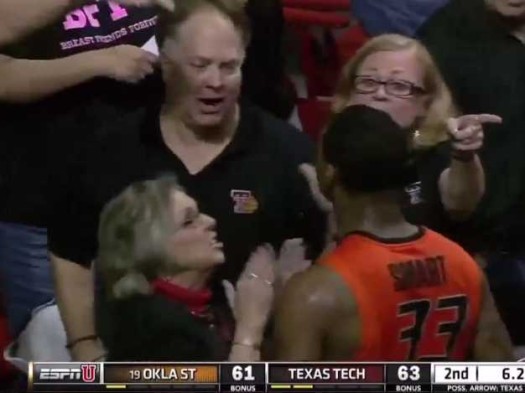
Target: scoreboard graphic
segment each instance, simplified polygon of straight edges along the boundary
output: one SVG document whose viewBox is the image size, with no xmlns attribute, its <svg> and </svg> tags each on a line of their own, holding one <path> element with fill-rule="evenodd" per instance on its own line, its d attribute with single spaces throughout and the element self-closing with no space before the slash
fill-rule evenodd
<svg viewBox="0 0 525 393">
<path fill-rule="evenodd" d="M 40 392 L 197 392 L 205 393 L 234 392 L 276 393 L 305 392 L 339 393 L 352 392 L 525 392 L 525 363 L 272 363 L 108 363 L 31 363 L 29 369 L 29 391 Z"/>
</svg>

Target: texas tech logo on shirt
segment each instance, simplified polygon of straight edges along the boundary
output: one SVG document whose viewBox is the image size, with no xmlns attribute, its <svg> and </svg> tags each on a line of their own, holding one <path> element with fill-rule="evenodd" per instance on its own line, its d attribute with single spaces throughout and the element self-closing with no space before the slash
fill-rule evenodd
<svg viewBox="0 0 525 393">
<path fill-rule="evenodd" d="M 251 191 L 247 190 L 237 190 L 233 189 L 235 190 L 231 190 L 230 195 L 234 203 L 234 213 L 241 214 L 251 214 L 255 212 L 258 208 L 258 202 L 254 196 L 253 196 Z"/>
<path fill-rule="evenodd" d="M 421 181 L 420 181 L 413 183 L 405 187 L 405 193 L 407 194 L 410 205 L 417 205 L 423 203 L 424 201 L 422 196 Z"/>
</svg>

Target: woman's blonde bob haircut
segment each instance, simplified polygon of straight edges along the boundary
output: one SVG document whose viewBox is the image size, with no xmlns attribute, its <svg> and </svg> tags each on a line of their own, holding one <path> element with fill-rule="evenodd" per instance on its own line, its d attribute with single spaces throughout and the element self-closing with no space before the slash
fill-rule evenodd
<svg viewBox="0 0 525 393">
<path fill-rule="evenodd" d="M 173 272 L 176 267 L 173 263 L 169 263 L 167 252 L 168 237 L 176 231 L 172 216 L 173 192 L 181 189 L 175 177 L 171 176 L 162 176 L 157 179 L 138 182 L 131 185 L 105 205 L 100 217 L 98 232 L 98 255 L 96 260 L 97 268 L 101 273 L 110 298 L 121 299 L 137 294 L 147 294 L 151 293 L 150 281 L 156 278 Z"/>
<path fill-rule="evenodd" d="M 354 90 L 353 83 L 360 67 L 367 57 L 374 53 L 387 51 L 392 52 L 411 50 L 415 51 L 418 60 L 423 68 L 424 74 L 423 86 L 426 91 L 428 109 L 426 115 L 412 126 L 419 131 L 415 146 L 420 148 L 429 147 L 446 140 L 448 136 L 446 122 L 449 118 L 457 115 L 450 92 L 444 81 L 442 76 L 428 51 L 421 43 L 414 39 L 395 34 L 387 34 L 378 36 L 368 41 L 343 67 L 340 79 L 335 92 L 332 108 L 334 114 L 339 112 L 347 106 L 348 101 Z"/>
</svg>

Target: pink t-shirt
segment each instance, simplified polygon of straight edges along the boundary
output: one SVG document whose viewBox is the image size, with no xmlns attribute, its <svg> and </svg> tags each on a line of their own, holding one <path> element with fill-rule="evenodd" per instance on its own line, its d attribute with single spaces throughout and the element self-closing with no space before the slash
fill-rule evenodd
<svg viewBox="0 0 525 393">
<path fill-rule="evenodd" d="M 14 57 L 30 59 L 54 59 L 86 51 L 105 48 L 122 44 L 127 44 L 145 48 L 154 53 L 158 53 L 154 32 L 157 21 L 157 17 L 154 9 L 127 7 L 108 1 L 94 1 L 82 7 L 72 11 L 60 19 L 38 30 L 22 41 L 2 50 L 2 52 Z"/>
<path fill-rule="evenodd" d="M 45 226 L 45 211 L 47 207 L 43 196 L 46 191 L 48 179 L 53 176 L 50 163 L 52 157 L 65 155 L 73 144 L 82 144 L 82 139 L 106 132 L 104 127 L 115 119 L 133 112 L 147 102 L 162 97 L 156 86 L 162 86 L 157 72 L 139 84 L 130 84 L 103 77 L 95 78 L 37 101 L 20 105 L 0 102 L 0 118 L 2 122 L 0 129 L 0 221 L 14 222 L 41 227 Z M 0 53 L 21 59 L 53 60 L 88 51 L 126 44 L 144 48 L 155 54 L 158 52 L 155 37 L 156 13 L 154 9 L 123 7 L 117 4 L 100 0 L 86 5 L 37 30 L 21 41 L 0 49 Z"/>
<path fill-rule="evenodd" d="M 66 54 L 83 50 L 100 48 L 122 44 L 129 44 L 142 47 L 148 44 L 150 48 L 154 46 L 154 30 L 158 17 L 150 10 L 134 8 L 125 8 L 118 4 L 112 2 L 100 1 L 82 7 L 68 14 L 62 22 L 63 34 L 59 43 L 61 51 Z"/>
</svg>

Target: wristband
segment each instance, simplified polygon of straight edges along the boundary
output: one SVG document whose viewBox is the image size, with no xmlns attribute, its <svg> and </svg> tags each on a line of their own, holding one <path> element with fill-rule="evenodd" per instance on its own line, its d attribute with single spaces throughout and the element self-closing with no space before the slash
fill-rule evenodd
<svg viewBox="0 0 525 393">
<path fill-rule="evenodd" d="M 90 335 L 89 335 L 78 338 L 72 341 L 67 343 L 66 346 L 67 349 L 71 349 L 79 343 L 85 341 L 93 341 L 98 339 L 98 336 L 94 334 Z"/>
</svg>

